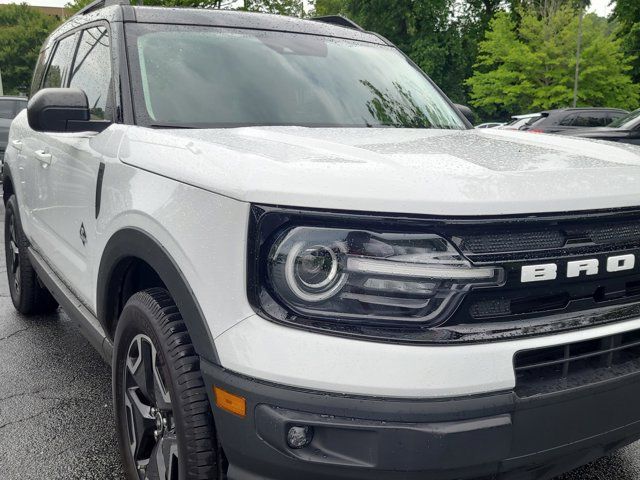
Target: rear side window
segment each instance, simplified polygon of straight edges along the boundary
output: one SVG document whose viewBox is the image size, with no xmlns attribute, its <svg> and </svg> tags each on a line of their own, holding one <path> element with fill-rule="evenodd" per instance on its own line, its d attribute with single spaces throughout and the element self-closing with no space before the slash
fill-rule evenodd
<svg viewBox="0 0 640 480">
<path fill-rule="evenodd" d="M 566 116 L 560 120 L 559 125 L 564 126 L 575 126 L 575 122 L 577 121 L 578 114 L 571 114 Z"/>
<path fill-rule="evenodd" d="M 610 123 L 619 119 L 627 117 L 630 114 L 628 114 L 621 112 L 610 112 L 609 115 L 609 119 Z"/>
<path fill-rule="evenodd" d="M 78 34 L 74 34 L 59 41 L 56 48 L 43 82 L 43 88 L 59 88 L 65 86 L 66 81 L 71 65 L 75 51 L 76 41 Z"/>
<path fill-rule="evenodd" d="M 111 85 L 112 74 L 111 69 L 111 58 L 108 29 L 103 26 L 88 28 L 82 34 L 72 72 L 71 71 L 69 86 L 81 89 L 86 93 L 89 103 L 92 120 L 113 120 L 111 104 L 113 100 Z"/>
<path fill-rule="evenodd" d="M 590 112 L 585 112 L 577 115 L 576 119 L 573 124 L 573 126 L 582 127 L 594 127 L 605 126 L 610 123 L 608 113 Z"/>
</svg>

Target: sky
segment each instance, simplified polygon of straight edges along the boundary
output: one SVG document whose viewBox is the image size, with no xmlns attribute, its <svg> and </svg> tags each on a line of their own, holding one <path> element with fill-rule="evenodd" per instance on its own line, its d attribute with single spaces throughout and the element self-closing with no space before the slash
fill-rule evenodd
<svg viewBox="0 0 640 480">
<path fill-rule="evenodd" d="M 602 16 L 606 16 L 610 13 L 611 9 L 609 5 L 611 0 L 591 0 L 592 6 L 590 10 L 595 12 Z M 33 5 L 46 6 L 63 6 L 70 1 L 68 0 L 26 0 L 26 3 Z M 5 3 L 14 3 L 10 1 L 4 0 L 0 0 L 0 4 Z M 22 3 L 19 1 L 15 2 L 18 3 Z"/>
</svg>

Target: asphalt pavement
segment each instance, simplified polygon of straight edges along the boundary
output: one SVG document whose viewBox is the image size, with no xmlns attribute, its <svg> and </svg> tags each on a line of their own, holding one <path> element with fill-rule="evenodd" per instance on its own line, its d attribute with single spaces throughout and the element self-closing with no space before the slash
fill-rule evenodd
<svg viewBox="0 0 640 480">
<path fill-rule="evenodd" d="M 4 209 L 0 206 L 0 381 L 0 480 L 123 480 L 111 406 L 111 378 L 110 369 L 75 328 L 66 314 L 60 310 L 54 315 L 25 318 L 15 312 L 9 295 L 4 258 Z M 640 441 L 620 451 L 561 477 L 555 480 L 640 480 Z"/>
</svg>

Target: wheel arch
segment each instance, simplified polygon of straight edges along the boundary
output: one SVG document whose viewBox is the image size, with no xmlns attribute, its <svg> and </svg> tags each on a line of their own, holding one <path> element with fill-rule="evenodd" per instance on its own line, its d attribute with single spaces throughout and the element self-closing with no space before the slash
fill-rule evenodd
<svg viewBox="0 0 640 480">
<path fill-rule="evenodd" d="M 105 330 L 112 338 L 121 308 L 125 305 L 119 305 L 123 289 L 126 289 L 127 276 L 133 264 L 138 268 L 150 268 L 161 282 L 161 286 L 167 289 L 178 307 L 186 325 L 197 353 L 208 361 L 219 364 L 218 356 L 203 313 L 198 302 L 183 273 L 167 251 L 160 243 L 147 233 L 135 228 L 125 228 L 114 233 L 104 248 L 99 267 L 97 283 L 97 317 Z"/>
</svg>

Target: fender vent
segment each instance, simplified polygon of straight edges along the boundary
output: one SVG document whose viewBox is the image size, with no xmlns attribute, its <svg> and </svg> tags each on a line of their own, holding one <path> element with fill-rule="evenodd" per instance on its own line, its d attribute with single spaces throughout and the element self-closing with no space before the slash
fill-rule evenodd
<svg viewBox="0 0 640 480">
<path fill-rule="evenodd" d="M 528 397 L 561 391 L 601 382 L 640 372 L 640 329 L 615 335 L 581 342 L 557 346 L 518 352 L 514 358 L 514 366 L 516 377 L 516 394 L 520 397 Z"/>
</svg>

